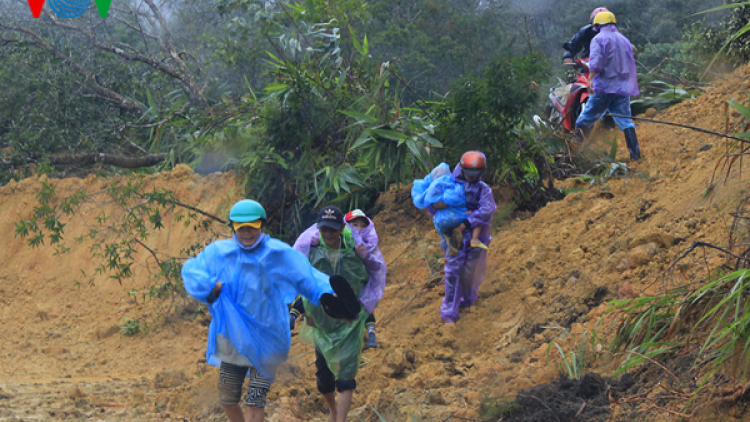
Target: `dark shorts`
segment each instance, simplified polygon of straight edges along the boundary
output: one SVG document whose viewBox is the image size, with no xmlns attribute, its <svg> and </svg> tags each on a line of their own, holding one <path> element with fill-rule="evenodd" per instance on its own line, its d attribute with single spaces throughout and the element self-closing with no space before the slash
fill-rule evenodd
<svg viewBox="0 0 750 422">
<path fill-rule="evenodd" d="M 316 359 L 315 363 L 316 367 L 317 386 L 319 391 L 323 394 L 333 393 L 335 389 L 340 392 L 350 390 L 354 390 L 356 387 L 356 380 L 337 380 L 332 372 L 331 372 L 323 355 L 316 350 Z"/>
<path fill-rule="evenodd" d="M 264 408 L 266 404 L 266 397 L 271 383 L 264 377 L 254 367 L 244 367 L 222 362 L 220 368 L 220 372 L 218 385 L 220 404 L 224 407 L 233 406 L 240 403 L 245 376 L 249 372 L 248 392 L 245 398 L 245 404 L 251 407 Z"/>
</svg>

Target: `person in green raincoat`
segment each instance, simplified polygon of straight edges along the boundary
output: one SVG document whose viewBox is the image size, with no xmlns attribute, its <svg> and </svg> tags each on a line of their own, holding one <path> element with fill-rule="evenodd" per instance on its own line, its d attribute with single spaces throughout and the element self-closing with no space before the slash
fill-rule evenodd
<svg viewBox="0 0 750 422">
<path fill-rule="evenodd" d="M 304 298 L 303 302 L 308 324 L 301 327 L 300 334 L 303 341 L 313 344 L 315 348 L 317 386 L 330 410 L 328 422 L 345 422 L 347 417 L 356 383 L 355 379 L 359 368 L 366 319 L 370 315 L 363 306 L 354 321 L 345 321 L 334 319 L 326 315 L 319 305 L 314 305 Z M 370 276 L 364 262 L 357 255 L 354 248 L 355 242 L 351 230 L 345 225 L 343 212 L 335 206 L 326 206 L 319 213 L 316 225 L 310 228 L 297 239 L 294 248 L 307 256 L 312 266 L 323 273 L 330 275 L 339 274 L 346 278 L 357 297 L 369 280 Z M 320 244 L 312 246 L 310 237 L 316 226 L 320 233 Z M 338 390 L 338 399 L 334 394 Z"/>
</svg>

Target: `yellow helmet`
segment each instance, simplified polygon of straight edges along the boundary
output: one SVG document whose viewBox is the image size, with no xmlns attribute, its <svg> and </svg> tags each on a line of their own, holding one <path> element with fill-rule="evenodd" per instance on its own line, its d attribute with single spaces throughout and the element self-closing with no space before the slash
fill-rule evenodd
<svg viewBox="0 0 750 422">
<path fill-rule="evenodd" d="M 593 25 L 598 25 L 600 26 L 608 24 L 616 24 L 616 19 L 614 14 L 608 11 L 606 12 L 601 12 L 596 15 L 593 21 Z"/>
<path fill-rule="evenodd" d="M 606 8 L 604 7 L 598 7 L 591 12 L 589 22 L 593 24 L 593 20 L 596 15 L 602 12 L 606 12 L 610 11 Z"/>
</svg>

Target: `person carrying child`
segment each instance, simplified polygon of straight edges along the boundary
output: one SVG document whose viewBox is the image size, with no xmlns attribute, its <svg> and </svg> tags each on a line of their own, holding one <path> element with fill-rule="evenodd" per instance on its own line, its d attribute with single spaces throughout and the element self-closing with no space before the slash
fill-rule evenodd
<svg viewBox="0 0 750 422">
<path fill-rule="evenodd" d="M 458 227 L 462 234 L 462 239 L 456 255 L 446 253 L 445 272 L 445 296 L 441 304 L 441 317 L 448 324 L 454 323 L 460 318 L 459 309 L 471 306 L 477 298 L 477 291 L 485 275 L 487 249 L 476 246 L 476 240 L 489 247 L 492 238 L 491 231 L 496 204 L 491 189 L 481 178 L 486 166 L 486 156 L 478 151 L 468 151 L 463 154 L 459 163 L 454 169 L 452 175 L 455 181 L 463 187 L 465 203 L 468 214 Z M 450 208 L 443 200 L 426 207 L 429 214 L 434 217 L 442 210 Z"/>
<path fill-rule="evenodd" d="M 436 229 L 441 238 L 441 249 L 448 249 L 448 254 L 453 257 L 457 255 L 463 240 L 463 235 L 460 225 L 465 222 L 469 213 L 466 203 L 466 197 L 463 184 L 454 177 L 447 163 L 442 163 L 437 166 L 423 179 L 418 179 L 414 181 L 411 193 L 414 204 L 419 210 L 438 204 L 442 207 L 434 211 L 433 222 Z M 482 226 L 477 226 L 472 229 L 472 235 L 469 243 L 472 248 L 489 249 L 480 239 Z"/>
<path fill-rule="evenodd" d="M 365 322 L 368 335 L 368 339 L 366 344 L 368 348 L 377 348 L 377 340 L 375 332 L 376 326 L 376 320 L 374 314 L 374 310 L 384 293 L 387 272 L 384 259 L 378 246 L 379 239 L 373 223 L 359 208 L 347 213 L 344 218 L 346 224 L 350 229 L 355 241 L 355 252 L 365 263 L 370 273 L 370 279 L 360 295 L 360 302 L 370 314 Z M 290 326 L 293 330 L 297 318 L 305 313 L 301 298 L 297 298 L 290 311 Z M 320 244 L 320 233 L 317 226 L 312 226 L 306 236 L 310 238 L 312 247 Z"/>
<path fill-rule="evenodd" d="M 383 270 L 383 284 L 385 274 L 385 263 L 374 265 L 375 261 L 362 259 L 355 250 L 356 244 L 353 232 L 345 223 L 343 214 L 337 207 L 328 205 L 320 211 L 316 225 L 308 229 L 300 235 L 293 247 L 307 256 L 312 266 L 327 274 L 344 276 L 356 296 L 363 305 L 355 319 L 349 323 L 333 319 L 324 314 L 313 302 L 303 298 L 303 307 L 307 324 L 300 327 L 300 337 L 302 341 L 313 344 L 315 348 L 317 386 L 330 410 L 328 422 L 345 422 L 351 404 L 356 383 L 355 379 L 359 368 L 365 322 L 370 314 L 368 306 L 374 307 L 378 300 L 367 300 L 365 292 L 371 289 L 373 296 L 379 298 L 384 288 L 384 284 L 368 287 L 373 281 L 374 272 Z M 320 241 L 314 246 L 312 239 L 316 234 Z M 338 389 L 338 398 L 334 393 Z"/>
<path fill-rule="evenodd" d="M 358 315 L 360 306 L 346 280 L 339 276 L 330 276 L 314 268 L 304 256 L 285 243 L 270 237 L 262 232 L 267 220 L 265 209 L 256 201 L 246 199 L 235 203 L 228 214 L 233 233 L 232 238 L 213 242 L 196 256 L 187 260 L 182 267 L 181 273 L 187 293 L 195 299 L 206 304 L 212 317 L 209 327 L 206 359 L 209 364 L 220 367 L 219 382 L 219 400 L 230 422 L 259 422 L 264 420 L 267 394 L 279 365 L 286 360 L 291 344 L 289 328 L 285 321 L 288 303 L 300 294 L 314 306 L 322 305 L 328 315 L 346 320 L 354 319 Z M 245 377 L 249 379 L 244 412 L 240 404 Z"/>
</svg>

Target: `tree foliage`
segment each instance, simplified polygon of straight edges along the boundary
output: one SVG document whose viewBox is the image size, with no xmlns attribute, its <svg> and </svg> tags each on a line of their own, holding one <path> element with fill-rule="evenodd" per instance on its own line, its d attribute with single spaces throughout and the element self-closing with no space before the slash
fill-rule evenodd
<svg viewBox="0 0 750 422">
<path fill-rule="evenodd" d="M 30 218 L 16 222 L 15 233 L 17 237 L 27 238 L 31 247 L 49 246 L 55 248 L 55 254 L 66 254 L 73 247 L 88 246 L 90 254 L 97 264 L 93 274 L 81 271 L 80 278 L 76 280 L 76 285 L 93 284 L 97 278 L 109 279 L 122 285 L 134 276 L 134 268 L 139 252 L 149 255 L 153 265 L 146 265 L 154 282 L 139 292 L 131 290 L 131 294 L 139 293 L 144 300 L 155 299 L 164 300 L 167 305 L 162 311 L 167 315 L 178 309 L 179 304 L 188 297 L 183 287 L 180 274 L 183 261 L 196 253 L 209 241 L 218 237 L 217 224 L 225 225 L 226 221 L 180 201 L 172 191 L 152 188 L 148 177 L 137 175 L 113 178 L 103 190 L 96 192 L 89 192 L 82 188 L 65 195 L 59 195 L 55 182 L 45 177 L 37 196 L 37 203 Z M 200 240 L 184 248 L 175 256 L 156 249 L 151 243 L 152 236 L 164 228 L 168 219 L 181 223 L 184 227 L 201 233 Z M 66 227 L 70 222 L 80 218 L 86 220 L 84 233 L 72 239 L 67 236 Z"/>
<path fill-rule="evenodd" d="M 426 170 L 429 160 L 425 151 L 427 145 L 440 145 L 431 135 L 432 125 L 426 122 L 421 110 L 401 107 L 401 94 L 407 88 L 388 63 L 379 63 L 370 55 L 370 44 L 366 35 L 358 35 L 354 27 L 367 14 L 363 3 L 357 0 L 327 2 L 311 1 L 298 5 L 286 5 L 277 10 L 259 10 L 255 3 L 239 1 L 223 3 L 225 10 L 256 11 L 254 22 L 234 21 L 235 31 L 249 39 L 262 37 L 270 46 L 266 60 L 268 82 L 261 97 L 252 92 L 245 95 L 235 107 L 246 103 L 245 113 L 224 121 L 223 129 L 193 138 L 192 148 L 198 168 L 210 166 L 209 161 L 239 170 L 245 176 L 247 193 L 264 200 L 273 211 L 271 228 L 280 236 L 293 236 L 306 227 L 312 214 L 311 209 L 323 202 L 340 203 L 350 207 L 365 206 L 373 201 L 377 190 L 393 182 L 405 182 L 419 171 Z"/>
<path fill-rule="evenodd" d="M 552 188 L 546 189 L 543 184 L 544 172 L 548 166 L 545 151 L 547 147 L 539 134 L 528 128 L 530 112 L 541 96 L 537 82 L 548 78 L 550 72 L 547 63 L 537 53 L 518 57 L 498 57 L 491 62 L 481 75 L 460 78 L 454 82 L 449 97 L 437 107 L 437 126 L 438 136 L 446 146 L 440 156 L 451 163 L 465 150 L 480 150 L 487 156 L 489 169 L 496 175 L 495 181 L 509 180 L 523 196 L 519 200 L 521 208 L 535 210 L 550 200 L 560 198 L 559 191 Z"/>
<path fill-rule="evenodd" d="M 80 157 L 103 152 L 131 156 L 162 153 L 167 166 L 187 161 L 203 172 L 236 168 L 247 181 L 247 190 L 278 205 L 279 220 L 298 229 L 307 210 L 324 200 L 363 206 L 390 183 L 405 182 L 431 164 L 424 147 L 446 145 L 437 154 L 451 162 L 464 146 L 475 144 L 486 150 L 498 169 L 521 168 L 520 175 L 533 173 L 527 159 L 520 159 L 514 139 L 530 139 L 518 132 L 538 96 L 525 86 L 531 79 L 543 85 L 550 72 L 537 72 L 531 67 L 559 60 L 560 45 L 587 21 L 589 11 L 600 4 L 587 0 L 568 0 L 553 4 L 514 1 L 378 0 L 313 0 L 288 4 L 242 0 L 163 2 L 132 0 L 115 5 L 106 21 L 87 15 L 77 20 L 62 20 L 45 10 L 41 19 L 30 19 L 23 3 L 7 0 L 0 2 L 6 17 L 0 26 L 1 49 L 0 78 L 7 88 L 0 95 L 0 109 L 7 110 L 0 125 L 4 180 L 29 173 L 28 165 L 45 160 L 62 171 L 79 170 L 54 156 Z M 679 43 L 681 26 L 705 17 L 691 15 L 714 3 L 639 0 L 611 5 L 624 32 L 640 47 L 645 66 L 653 66 L 662 54 L 685 61 L 688 43 Z M 680 73 L 681 69 L 658 63 L 662 70 Z M 498 67 L 503 60 L 525 68 Z M 533 60 L 517 58 L 534 53 Z"/>
<path fill-rule="evenodd" d="M 723 2 L 728 6 L 732 6 L 719 22 L 710 26 L 695 24 L 687 37 L 690 41 L 692 49 L 692 56 L 698 60 L 712 60 L 716 53 L 720 54 L 720 66 L 719 71 L 745 64 L 750 60 L 750 35 L 747 31 L 750 20 L 750 6 L 747 2 L 736 0 L 727 0 Z"/>
</svg>

